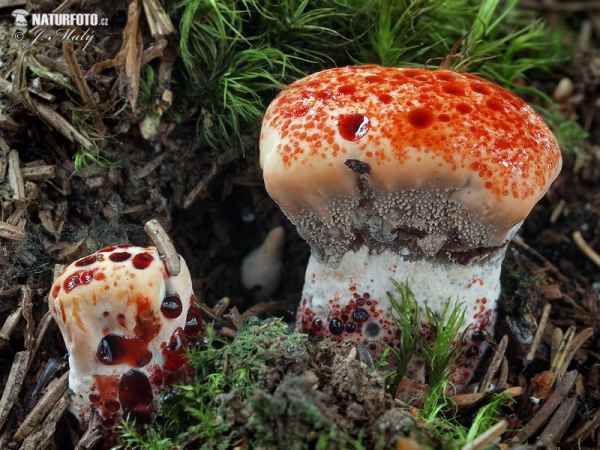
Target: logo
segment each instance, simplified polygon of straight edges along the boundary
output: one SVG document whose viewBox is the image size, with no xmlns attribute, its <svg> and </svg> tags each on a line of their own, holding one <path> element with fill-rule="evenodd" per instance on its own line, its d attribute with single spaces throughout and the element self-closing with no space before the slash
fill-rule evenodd
<svg viewBox="0 0 600 450">
<path fill-rule="evenodd" d="M 26 18 L 29 14 L 29 12 L 25 10 L 21 9 L 16 9 L 18 10 L 14 10 L 11 14 L 11 15 L 16 18 L 14 22 L 16 26 L 21 27 L 26 27 L 27 25 L 27 20 Z"/>
<path fill-rule="evenodd" d="M 32 39 L 27 43 L 23 43 L 22 48 L 29 49 L 35 44 L 43 44 L 58 40 L 63 41 L 80 42 L 84 43 L 83 50 L 84 52 L 95 37 L 93 29 L 91 27 L 108 25 L 108 19 L 102 18 L 97 14 L 77 13 L 58 13 L 54 14 L 30 13 L 23 9 L 17 9 L 10 14 L 15 18 L 14 22 L 17 27 L 28 27 L 28 18 L 33 29 L 29 33 L 18 30 L 14 33 L 14 38 L 19 41 L 24 41 L 28 36 Z M 50 29 L 50 27 L 61 27 L 56 29 Z"/>
</svg>

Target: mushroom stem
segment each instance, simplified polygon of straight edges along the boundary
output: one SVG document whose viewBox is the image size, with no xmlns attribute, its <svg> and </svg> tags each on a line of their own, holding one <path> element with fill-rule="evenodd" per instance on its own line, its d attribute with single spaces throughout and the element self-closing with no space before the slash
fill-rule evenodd
<svg viewBox="0 0 600 450">
<path fill-rule="evenodd" d="M 363 245 L 359 250 L 346 252 L 337 265 L 319 261 L 313 254 L 309 260 L 298 318 L 305 332 L 312 334 L 326 335 L 338 341 L 350 340 L 354 342 L 371 341 L 368 345 L 377 358 L 384 347 L 379 342 L 397 348 L 400 339 L 397 328 L 391 315 L 392 306 L 388 294 L 395 290 L 392 279 L 402 282 L 407 280 L 423 313 L 426 305 L 439 318 L 449 298 L 460 300 L 466 313 L 460 332 L 471 326 L 462 338 L 466 340 L 468 347 L 460 362 L 465 363 L 452 374 L 451 380 L 459 389 L 466 384 L 484 349 L 484 344 L 479 337 L 479 330 L 486 329 L 491 332 L 496 316 L 496 302 L 499 296 L 501 264 L 506 250 L 504 246 L 480 259 L 474 259 L 465 265 L 439 262 L 432 258 L 417 259 L 402 255 L 386 249 L 378 253 Z M 414 380 L 424 382 L 425 373 L 420 358 L 416 356 L 409 366 L 408 376 Z M 426 326 L 422 328 L 423 337 L 427 338 L 430 331 Z"/>
</svg>

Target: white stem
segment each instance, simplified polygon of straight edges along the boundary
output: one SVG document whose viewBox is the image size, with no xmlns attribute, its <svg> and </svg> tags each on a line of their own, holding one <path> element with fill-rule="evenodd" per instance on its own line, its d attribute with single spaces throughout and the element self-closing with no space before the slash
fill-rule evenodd
<svg viewBox="0 0 600 450">
<path fill-rule="evenodd" d="M 354 342 L 377 341 L 397 346 L 400 338 L 390 312 L 391 304 L 387 292 L 396 292 L 392 279 L 402 283 L 407 281 L 423 311 L 425 304 L 439 317 L 449 298 L 463 302 L 466 313 L 461 332 L 471 325 L 469 332 L 464 336 L 468 341 L 474 338 L 469 350 L 473 358 L 452 376 L 452 381 L 459 387 L 467 383 L 483 349 L 479 339 L 472 334 L 486 327 L 491 332 L 496 316 L 496 304 L 500 291 L 500 270 L 506 247 L 480 260 L 473 260 L 467 265 L 440 263 L 430 260 L 414 260 L 387 250 L 373 254 L 365 245 L 356 252 L 348 251 L 336 267 L 320 262 L 312 254 L 307 268 L 302 300 L 298 313 L 298 321 L 309 334 L 330 336 L 338 341 L 349 340 Z M 415 361 L 411 368 L 413 377 L 421 378 L 425 375 L 417 373 L 422 364 Z M 382 348 L 370 343 L 376 357 Z"/>
</svg>

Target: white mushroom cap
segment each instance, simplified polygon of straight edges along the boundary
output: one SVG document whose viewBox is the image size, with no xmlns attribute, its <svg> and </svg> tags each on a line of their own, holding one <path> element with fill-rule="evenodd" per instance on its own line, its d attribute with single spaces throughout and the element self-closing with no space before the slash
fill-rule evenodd
<svg viewBox="0 0 600 450">
<path fill-rule="evenodd" d="M 556 139 L 538 114 L 517 96 L 477 76 L 445 70 L 405 69 L 366 66 L 329 69 L 303 78 L 282 91 L 269 106 L 263 122 L 260 143 L 260 161 L 267 190 L 312 247 L 297 319 L 306 333 L 357 342 L 364 341 L 377 352 L 381 350 L 374 341 L 396 346 L 401 338 L 395 326 L 387 293 L 395 290 L 391 278 L 403 283 L 407 280 L 423 310 L 426 304 L 434 314 L 441 314 L 449 297 L 463 301 L 466 319 L 461 331 L 468 345 L 463 368 L 455 370 L 451 379 L 459 388 L 467 383 L 484 348 L 479 331 L 493 327 L 500 288 L 500 270 L 506 247 L 537 201 L 542 197 L 559 173 L 563 161 Z M 409 374 L 423 382 L 424 373 L 418 359 L 410 367 Z M 423 337 L 430 338 L 429 331 L 422 330 Z"/>
<path fill-rule="evenodd" d="M 300 232 L 313 247 L 334 246 L 323 251 L 322 257 L 340 259 L 354 238 L 356 229 L 366 228 L 369 238 L 387 242 L 396 240 L 398 231 L 421 236 L 419 246 L 425 253 L 434 254 L 439 250 L 460 251 L 504 245 L 512 236 L 511 230 L 522 222 L 559 173 L 562 161 L 556 139 L 538 114 L 517 96 L 477 76 L 444 70 L 404 69 L 363 66 L 331 69 L 298 80 L 280 93 L 270 105 L 264 119 L 261 137 L 261 162 L 267 191 L 298 226 Z"/>
<path fill-rule="evenodd" d="M 157 393 L 171 373 L 183 365 L 182 355 L 185 338 L 184 330 L 189 309 L 194 300 L 190 275 L 185 262 L 181 257 L 181 272 L 176 276 L 169 275 L 156 248 L 120 245 L 106 248 L 73 263 L 55 280 L 48 297 L 49 308 L 61 331 L 69 354 L 70 371 L 69 386 L 73 392 L 72 410 L 83 424 L 87 423 L 92 405 L 99 409 L 106 425 L 116 424 L 122 414 L 130 413 L 143 422 L 149 419 Z"/>
</svg>

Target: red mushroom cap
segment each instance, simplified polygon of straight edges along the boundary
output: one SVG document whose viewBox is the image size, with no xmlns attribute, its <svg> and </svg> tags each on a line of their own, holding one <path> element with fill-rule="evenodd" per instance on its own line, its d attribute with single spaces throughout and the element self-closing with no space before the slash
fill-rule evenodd
<svg viewBox="0 0 600 450">
<path fill-rule="evenodd" d="M 537 113 L 516 95 L 475 75 L 442 70 L 384 68 L 377 66 L 353 66 L 326 70 L 297 81 L 281 92 L 270 105 L 264 119 L 261 137 L 261 163 L 268 192 L 291 217 L 310 211 L 324 218 L 335 214 L 324 199 L 334 197 L 353 197 L 364 183 L 374 194 L 437 188 L 438 193 L 464 207 L 492 237 L 482 245 L 496 246 L 506 242 L 508 232 L 525 218 L 559 173 L 562 162 L 560 150 L 555 137 Z"/>
</svg>

